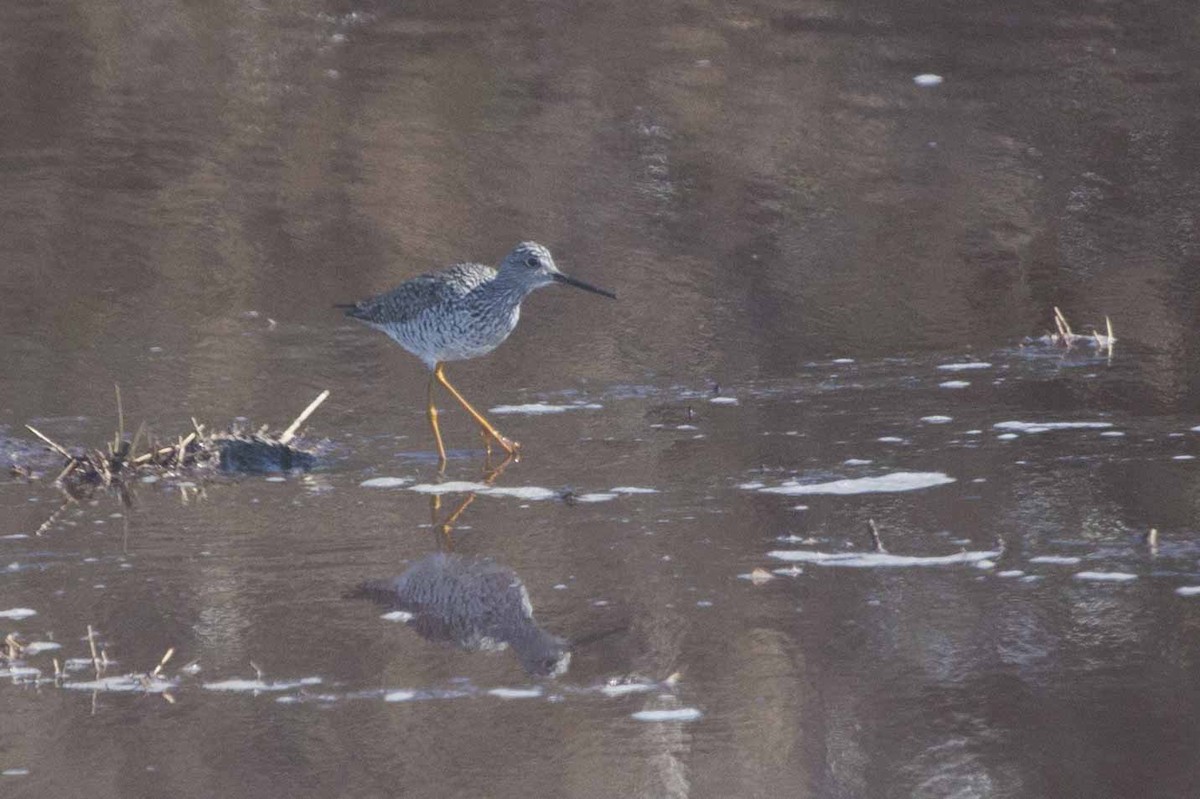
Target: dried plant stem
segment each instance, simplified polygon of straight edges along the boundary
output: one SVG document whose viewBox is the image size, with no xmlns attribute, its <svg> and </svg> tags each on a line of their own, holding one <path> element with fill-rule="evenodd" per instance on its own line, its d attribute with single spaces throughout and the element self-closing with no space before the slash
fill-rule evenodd
<svg viewBox="0 0 1200 799">
<path fill-rule="evenodd" d="M 300 414 L 284 432 L 278 439 L 279 443 L 285 445 L 292 440 L 302 425 L 330 395 L 330 390 L 326 389 L 319 394 Z"/>
<path fill-rule="evenodd" d="M 26 425 L 26 428 L 45 443 L 53 450 L 57 452 L 70 461 L 76 458 L 63 447 L 30 425 Z"/>
</svg>

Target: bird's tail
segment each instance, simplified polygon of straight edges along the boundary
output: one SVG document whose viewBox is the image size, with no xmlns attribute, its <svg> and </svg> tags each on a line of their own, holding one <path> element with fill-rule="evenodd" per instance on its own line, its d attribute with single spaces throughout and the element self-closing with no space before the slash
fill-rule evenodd
<svg viewBox="0 0 1200 799">
<path fill-rule="evenodd" d="M 364 309 L 357 303 L 335 303 L 332 307 L 343 311 L 345 316 L 360 319 L 364 319 Z"/>
</svg>

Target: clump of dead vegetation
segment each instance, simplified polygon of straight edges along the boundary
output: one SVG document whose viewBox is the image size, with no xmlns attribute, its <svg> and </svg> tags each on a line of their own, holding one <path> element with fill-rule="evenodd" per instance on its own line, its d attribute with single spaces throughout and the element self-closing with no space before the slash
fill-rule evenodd
<svg viewBox="0 0 1200 799">
<path fill-rule="evenodd" d="M 63 460 L 54 483 L 64 487 L 118 487 L 127 481 L 152 476 L 157 477 L 190 473 L 202 470 L 217 470 L 229 473 L 286 471 L 311 468 L 317 463 L 315 452 L 297 445 L 296 437 L 301 427 L 331 393 L 325 389 L 281 434 L 273 435 L 266 424 L 253 432 L 236 427 L 221 431 L 212 431 L 192 418 L 192 431 L 167 439 L 152 436 L 142 424 L 131 439 L 127 438 L 119 387 L 116 392 L 118 425 L 112 440 L 102 447 L 72 451 L 29 424 L 25 427 Z M 34 470 L 21 464 L 13 464 L 13 471 L 32 478 Z"/>
<path fill-rule="evenodd" d="M 1110 318 L 1105 316 L 1105 333 L 1094 330 L 1086 335 L 1074 332 L 1062 311 L 1057 306 L 1053 308 L 1055 330 L 1037 339 L 1036 343 L 1046 344 L 1069 349 L 1077 345 L 1089 346 L 1102 353 L 1111 357 L 1116 340 Z"/>
</svg>

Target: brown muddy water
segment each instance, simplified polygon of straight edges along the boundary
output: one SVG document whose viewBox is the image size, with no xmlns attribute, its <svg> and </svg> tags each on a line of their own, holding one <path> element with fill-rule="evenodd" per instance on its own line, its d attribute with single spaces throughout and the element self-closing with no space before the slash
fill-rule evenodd
<svg viewBox="0 0 1200 799">
<path fill-rule="evenodd" d="M 199 421 L 286 424 L 323 388 L 333 393 L 304 431 L 323 463 L 311 473 L 169 478 L 66 503 L 52 477 L 0 476 L 0 630 L 35 646 L 0 669 L 0 795 L 16 797 L 1106 797 L 1195 795 L 1200 781 L 1200 624 L 1198 268 L 1200 23 L 1193 2 L 889 2 L 439 3 L 5 0 L 0 6 L 0 447 L 6 460 L 40 462 L 27 423 L 68 444 L 100 446 L 116 426 L 112 385 L 121 384 L 127 420 L 170 436 Z M 330 308 L 463 258 L 493 262 L 525 238 L 549 244 L 564 271 L 619 292 L 619 302 L 554 288 L 529 298 L 519 330 L 491 356 L 449 368 L 450 377 L 524 447 L 522 459 L 490 478 L 470 420 L 443 402 L 450 466 L 440 481 L 422 407 L 427 373 L 415 358 Z M 1021 343 L 1049 329 L 1055 304 L 1082 330 L 1111 318 L 1119 340 L 1111 356 Z M 360 583 L 403 576 L 395 603 L 353 596 Z M 85 635 L 89 624 L 112 664 L 98 681 Z M 168 647 L 176 652 L 155 680 L 122 679 L 153 670 Z M 875 519 L 888 552 L 872 552 L 866 521 Z"/>
</svg>

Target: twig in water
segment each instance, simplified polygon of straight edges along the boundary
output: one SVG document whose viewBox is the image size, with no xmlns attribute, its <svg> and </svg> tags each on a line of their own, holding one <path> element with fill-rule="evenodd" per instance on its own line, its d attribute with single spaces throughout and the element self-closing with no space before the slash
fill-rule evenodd
<svg viewBox="0 0 1200 799">
<path fill-rule="evenodd" d="M 872 544 L 872 551 L 876 553 L 886 554 L 887 551 L 882 542 L 876 523 L 873 519 L 868 519 L 868 529 Z"/>
<path fill-rule="evenodd" d="M 253 661 L 250 662 L 251 667 L 255 670 L 258 681 L 262 682 L 264 674 L 263 670 Z"/>
<path fill-rule="evenodd" d="M 57 452 L 69 460 L 73 460 L 76 458 L 63 447 L 30 425 L 25 425 L 26 428 L 45 443 L 53 450 Z"/>
<path fill-rule="evenodd" d="M 286 445 L 296 434 L 301 426 L 314 411 L 327 399 L 330 394 L 330 390 L 326 389 L 319 394 L 300 414 L 286 430 L 281 435 L 278 440 L 280 444 Z"/>
<path fill-rule="evenodd" d="M 97 680 L 100 679 L 102 672 L 102 664 L 98 653 L 94 629 L 90 623 L 87 627 L 87 638 Z"/>
<path fill-rule="evenodd" d="M 163 669 L 167 663 L 172 657 L 175 651 L 174 647 L 170 647 L 166 652 L 158 665 L 150 674 L 151 679 L 156 678 L 160 676 Z"/>
</svg>

